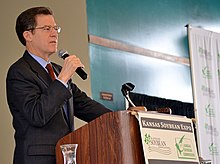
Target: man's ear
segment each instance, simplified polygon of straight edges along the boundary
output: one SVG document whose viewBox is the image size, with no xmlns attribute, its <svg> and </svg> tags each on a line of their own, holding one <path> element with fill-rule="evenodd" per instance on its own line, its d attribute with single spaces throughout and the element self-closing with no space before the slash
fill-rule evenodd
<svg viewBox="0 0 220 164">
<path fill-rule="evenodd" d="M 32 35 L 31 31 L 24 31 L 23 34 L 23 38 L 24 36 L 25 40 L 31 42 L 32 40 Z"/>
</svg>

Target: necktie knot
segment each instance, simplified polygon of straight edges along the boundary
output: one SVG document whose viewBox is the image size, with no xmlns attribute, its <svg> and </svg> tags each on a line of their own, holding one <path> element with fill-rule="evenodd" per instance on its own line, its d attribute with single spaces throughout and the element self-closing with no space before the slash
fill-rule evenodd
<svg viewBox="0 0 220 164">
<path fill-rule="evenodd" d="M 52 80 L 55 80 L 56 78 L 51 64 L 49 62 L 46 66 L 46 70 L 47 69 L 50 76 Z"/>
</svg>

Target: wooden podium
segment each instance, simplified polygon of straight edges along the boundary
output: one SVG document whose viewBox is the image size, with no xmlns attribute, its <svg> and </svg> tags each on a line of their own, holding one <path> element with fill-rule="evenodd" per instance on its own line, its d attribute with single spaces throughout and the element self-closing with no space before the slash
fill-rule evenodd
<svg viewBox="0 0 220 164">
<path fill-rule="evenodd" d="M 63 157 L 61 152 L 60 145 L 70 143 L 78 143 L 77 154 L 77 164 L 143 164 L 145 163 L 143 150 L 141 140 L 141 138 L 138 121 L 136 118 L 127 111 L 119 111 L 117 112 L 113 112 L 107 113 L 92 121 L 82 127 L 71 133 L 65 136 L 59 140 L 56 146 L 56 156 L 57 164 L 63 164 Z"/>
</svg>

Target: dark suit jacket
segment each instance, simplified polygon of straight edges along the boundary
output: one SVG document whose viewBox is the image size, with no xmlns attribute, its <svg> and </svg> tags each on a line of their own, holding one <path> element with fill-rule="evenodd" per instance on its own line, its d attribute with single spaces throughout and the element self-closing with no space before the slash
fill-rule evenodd
<svg viewBox="0 0 220 164">
<path fill-rule="evenodd" d="M 15 130 L 15 141 L 16 145 L 14 155 L 14 164 L 50 164 L 55 163 L 55 146 L 58 140 L 67 134 L 74 130 L 74 124 L 73 117 L 74 115 L 80 119 L 88 122 L 105 113 L 111 111 L 102 105 L 91 99 L 74 84 L 69 80 L 67 89 L 60 81 L 56 80 L 52 81 L 49 75 L 42 66 L 25 51 L 23 56 L 9 68 L 6 81 L 7 95 L 8 104 L 13 117 L 13 126 Z M 67 103 L 69 119 L 65 119 L 65 115 L 63 111 L 63 107 L 64 103 Z M 61 66 L 52 63 L 55 73 L 60 74 Z"/>
</svg>

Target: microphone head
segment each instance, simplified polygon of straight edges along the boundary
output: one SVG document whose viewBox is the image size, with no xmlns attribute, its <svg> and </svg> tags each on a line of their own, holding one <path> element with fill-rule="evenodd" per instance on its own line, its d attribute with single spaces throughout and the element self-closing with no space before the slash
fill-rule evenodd
<svg viewBox="0 0 220 164">
<path fill-rule="evenodd" d="M 135 86 L 134 84 L 130 83 L 126 83 L 122 85 L 121 91 L 124 96 L 128 95 L 127 94 L 127 92 L 129 92 L 133 90 Z"/>
<path fill-rule="evenodd" d="M 68 55 L 68 52 L 66 50 L 60 49 L 58 52 L 58 57 L 63 58 L 64 58 L 65 55 Z"/>
</svg>

